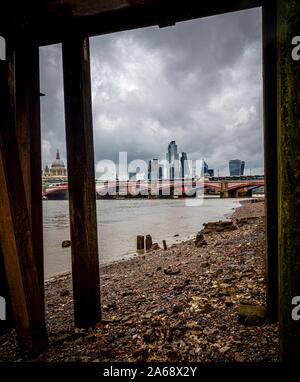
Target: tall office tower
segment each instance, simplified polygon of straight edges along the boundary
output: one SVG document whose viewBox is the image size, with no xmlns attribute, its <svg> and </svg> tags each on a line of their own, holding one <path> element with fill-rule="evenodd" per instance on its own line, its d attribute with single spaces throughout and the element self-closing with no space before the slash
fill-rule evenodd
<svg viewBox="0 0 300 382">
<path fill-rule="evenodd" d="M 203 175 L 207 174 L 208 172 L 208 165 L 203 159 L 203 171 L 204 171 Z"/>
<path fill-rule="evenodd" d="M 161 165 L 159 165 L 159 179 L 162 180 L 164 176 L 164 167 Z"/>
<path fill-rule="evenodd" d="M 151 177 L 151 160 L 149 160 L 148 165 L 148 178 L 150 181 Z"/>
<path fill-rule="evenodd" d="M 229 161 L 229 168 L 230 176 L 238 176 L 243 175 L 244 170 L 245 162 L 238 159 L 234 159 Z"/>
<path fill-rule="evenodd" d="M 241 164 L 241 175 L 244 175 L 245 161 L 242 161 Z"/>
<path fill-rule="evenodd" d="M 151 162 L 151 166 L 150 177 L 151 180 L 158 180 L 159 178 L 159 164 L 158 159 L 153 159 L 149 162 Z"/>
<path fill-rule="evenodd" d="M 182 152 L 180 160 L 181 164 L 181 170 L 180 174 L 182 178 L 191 176 L 190 175 L 190 173 L 189 166 L 187 160 L 187 156 L 186 152 Z"/>
<path fill-rule="evenodd" d="M 177 151 L 177 146 L 175 142 L 176 141 L 171 141 L 168 146 L 167 160 L 169 164 L 170 172 L 170 179 L 178 178 L 179 176 L 179 155 Z"/>
<path fill-rule="evenodd" d="M 209 176 L 214 177 L 214 169 L 208 169 L 207 172 L 209 175 Z"/>
</svg>

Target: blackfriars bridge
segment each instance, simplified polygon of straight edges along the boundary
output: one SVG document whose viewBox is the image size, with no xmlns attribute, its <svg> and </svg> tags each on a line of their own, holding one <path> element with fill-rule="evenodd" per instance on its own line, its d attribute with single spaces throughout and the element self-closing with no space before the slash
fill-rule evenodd
<svg viewBox="0 0 300 382">
<path fill-rule="evenodd" d="M 134 180 L 100 181 L 96 182 L 96 194 L 98 198 L 113 197 L 117 196 L 124 197 L 190 197 L 200 196 L 202 194 L 217 194 L 224 198 L 244 196 L 252 196 L 252 191 L 265 185 L 263 176 L 237 176 L 235 177 L 217 177 L 193 179 L 176 179 L 172 180 L 168 179 L 158 180 Z M 68 182 L 47 185 L 45 193 L 48 199 L 63 199 L 67 198 L 68 190 Z"/>
</svg>

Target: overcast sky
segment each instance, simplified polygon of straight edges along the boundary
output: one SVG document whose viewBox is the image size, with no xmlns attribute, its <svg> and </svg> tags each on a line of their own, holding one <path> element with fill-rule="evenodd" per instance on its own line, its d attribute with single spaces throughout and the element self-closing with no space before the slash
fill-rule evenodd
<svg viewBox="0 0 300 382">
<path fill-rule="evenodd" d="M 186 151 L 189 159 L 205 159 L 210 168 L 215 168 L 215 174 L 229 175 L 228 160 L 237 158 L 245 161 L 245 174 L 263 173 L 263 137 L 261 8 L 179 23 L 175 26 L 161 29 L 153 27 L 90 38 L 95 158 L 96 165 L 102 159 L 118 160 L 118 152 L 127 151 L 129 161 L 136 159 L 148 160 L 152 158 L 165 159 L 168 143 L 175 139 L 179 152 Z M 41 98 L 42 122 L 42 155 L 43 165 L 52 163 L 58 147 L 66 164 L 61 44 L 40 48 L 41 82 L 41 91 L 47 95 Z"/>
</svg>

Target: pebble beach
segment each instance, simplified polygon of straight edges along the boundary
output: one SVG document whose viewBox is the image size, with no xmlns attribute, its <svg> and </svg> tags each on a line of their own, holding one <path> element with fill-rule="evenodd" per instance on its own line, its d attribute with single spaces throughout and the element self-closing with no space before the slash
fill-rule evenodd
<svg viewBox="0 0 300 382">
<path fill-rule="evenodd" d="M 71 274 L 57 276 L 45 282 L 46 318 L 49 341 L 49 348 L 37 357 L 21 355 L 18 349 L 15 331 L 0 336 L 0 361 L 79 362 L 159 361 L 166 362 L 277 362 L 279 358 L 279 346 L 278 323 L 269 323 L 265 316 L 251 316 L 242 321 L 240 314 L 240 305 L 259 306 L 263 312 L 266 305 L 264 257 L 265 244 L 264 229 L 264 200 L 252 199 L 243 201 L 240 207 L 236 208 L 231 217 L 232 229 L 207 233 L 203 233 L 203 242 L 198 246 L 194 238 L 171 245 L 165 250 L 161 248 L 137 255 L 129 259 L 102 266 L 100 272 L 102 317 L 96 327 L 85 329 L 75 328 L 73 318 L 72 283 Z"/>
</svg>

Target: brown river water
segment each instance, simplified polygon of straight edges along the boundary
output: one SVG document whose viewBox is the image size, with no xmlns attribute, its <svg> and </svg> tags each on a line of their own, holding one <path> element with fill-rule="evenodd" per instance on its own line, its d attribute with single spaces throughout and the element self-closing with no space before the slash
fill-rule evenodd
<svg viewBox="0 0 300 382">
<path fill-rule="evenodd" d="M 193 237 L 200 230 L 204 222 L 226 219 L 239 204 L 239 199 L 205 198 L 202 204 L 198 206 L 187 206 L 184 199 L 162 199 L 158 200 L 144 199 L 110 200 L 97 200 L 97 219 L 99 254 L 99 263 L 103 264 L 124 259 L 135 254 L 136 246 L 136 236 L 150 234 L 153 242 L 157 242 L 162 248 L 162 240 L 166 240 L 168 245 Z M 71 248 L 62 248 L 61 241 L 70 239 L 68 201 L 49 200 L 43 202 L 45 275 L 46 279 L 58 274 L 71 271 Z"/>
</svg>

